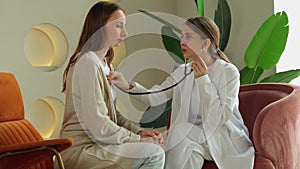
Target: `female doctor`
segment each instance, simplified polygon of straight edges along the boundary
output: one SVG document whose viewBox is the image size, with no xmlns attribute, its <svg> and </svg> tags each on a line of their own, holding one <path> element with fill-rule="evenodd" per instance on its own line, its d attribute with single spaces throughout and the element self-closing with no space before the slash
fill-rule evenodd
<svg viewBox="0 0 300 169">
<path fill-rule="evenodd" d="M 221 169 L 252 169 L 254 161 L 254 149 L 248 135 L 248 131 L 244 124 L 238 108 L 239 76 L 239 71 L 229 60 L 219 48 L 220 35 L 218 27 L 211 19 L 204 17 L 195 17 L 187 20 L 183 26 L 182 31 L 182 35 L 181 46 L 184 57 L 193 60 L 189 64 L 180 66 L 160 85 L 155 85 L 151 89 L 147 89 L 135 82 L 128 83 L 120 72 L 111 72 L 108 80 L 123 89 L 135 93 L 154 91 L 160 90 L 177 83 L 186 75 L 185 79 L 172 89 L 163 92 L 139 96 L 139 99 L 152 105 L 158 105 L 167 101 L 168 99 L 173 98 L 172 103 L 172 109 L 171 124 L 167 134 L 166 147 L 167 151 L 165 169 L 198 169 L 203 166 L 204 160 L 215 161 L 216 165 Z"/>
</svg>

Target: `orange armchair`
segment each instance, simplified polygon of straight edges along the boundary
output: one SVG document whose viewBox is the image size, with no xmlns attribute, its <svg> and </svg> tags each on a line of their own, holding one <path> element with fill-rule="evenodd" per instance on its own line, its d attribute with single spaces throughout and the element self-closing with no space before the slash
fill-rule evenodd
<svg viewBox="0 0 300 169">
<path fill-rule="evenodd" d="M 70 147 L 73 143 L 73 138 L 64 138 L 44 140 L 31 123 L 28 120 L 24 119 L 24 107 L 21 92 L 16 79 L 13 74 L 0 72 L 0 169 L 53 169 L 54 167 L 53 158 L 55 155 L 61 169 L 65 169 L 60 154 L 60 152 Z"/>
<path fill-rule="evenodd" d="M 240 87 L 239 98 L 240 103 L 239 107 L 245 123 L 249 131 L 250 137 L 254 144 L 256 151 L 255 158 L 254 169 L 300 169 L 300 87 L 296 85 L 281 83 L 256 83 L 258 84 L 243 85 Z M 214 162 L 210 162 L 206 161 L 203 167 L 205 169 L 218 169 Z"/>
</svg>

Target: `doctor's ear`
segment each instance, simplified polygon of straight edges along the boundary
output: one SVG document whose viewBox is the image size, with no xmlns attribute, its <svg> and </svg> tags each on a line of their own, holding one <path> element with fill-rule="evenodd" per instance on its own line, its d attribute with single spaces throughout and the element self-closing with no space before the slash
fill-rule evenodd
<svg viewBox="0 0 300 169">
<path fill-rule="evenodd" d="M 211 43 L 209 39 L 205 39 L 204 42 L 203 48 L 201 48 L 205 51 L 206 51 L 208 47 L 209 47 Z"/>
</svg>

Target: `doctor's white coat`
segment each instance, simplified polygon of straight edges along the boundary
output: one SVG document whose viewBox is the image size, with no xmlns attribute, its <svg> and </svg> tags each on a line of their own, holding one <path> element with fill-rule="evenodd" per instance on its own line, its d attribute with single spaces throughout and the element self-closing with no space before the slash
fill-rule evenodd
<svg viewBox="0 0 300 169">
<path fill-rule="evenodd" d="M 245 125 L 238 109 L 238 95 L 240 82 L 239 79 L 239 72 L 235 66 L 218 58 L 213 64 L 208 67 L 208 75 L 195 79 L 193 72 L 189 75 L 178 85 L 172 89 L 168 90 L 164 92 L 141 96 L 138 99 L 148 103 L 153 106 L 161 104 L 172 98 L 172 102 L 171 125 L 169 129 L 166 143 L 167 151 L 173 148 L 185 138 L 187 134 L 191 132 L 191 128 L 197 128 L 192 130 L 196 139 L 190 140 L 186 146 L 186 151 L 178 152 L 174 158 L 168 158 L 179 160 L 166 161 L 167 165 L 173 168 L 181 169 L 183 164 L 187 161 L 191 154 L 188 148 L 200 153 L 203 146 L 208 150 L 210 155 L 217 165 L 219 169 L 252 169 L 254 161 L 254 149 L 248 135 L 248 131 Z M 185 72 L 185 66 L 181 65 L 160 85 L 155 85 L 150 89 L 146 89 L 138 83 L 134 83 L 134 88 L 129 91 L 133 92 L 143 92 L 151 90 L 155 91 L 172 85 L 181 80 Z M 187 73 L 191 69 L 191 65 L 187 63 Z"/>
</svg>

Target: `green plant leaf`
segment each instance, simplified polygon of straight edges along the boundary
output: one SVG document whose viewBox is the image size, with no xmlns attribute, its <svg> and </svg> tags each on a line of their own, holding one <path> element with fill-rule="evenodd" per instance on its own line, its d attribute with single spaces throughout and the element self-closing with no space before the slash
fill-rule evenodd
<svg viewBox="0 0 300 169">
<path fill-rule="evenodd" d="M 172 31 L 172 29 L 166 26 L 163 26 L 161 31 L 162 33 L 162 40 L 165 48 L 168 52 L 171 57 L 172 57 L 175 62 L 180 64 L 184 63 L 184 59 L 185 61 L 183 54 L 181 50 L 180 42 L 180 38 Z"/>
<path fill-rule="evenodd" d="M 275 66 L 279 60 L 281 55 L 285 48 L 289 30 L 288 22 L 288 18 L 285 12 L 278 12 L 278 13 L 271 15 L 261 26 L 257 32 L 254 36 L 247 49 L 245 55 L 245 64 L 250 68 L 254 68 L 260 67 L 264 69 L 269 69 Z"/>
<path fill-rule="evenodd" d="M 217 10 L 215 11 L 214 18 L 215 23 L 216 23 L 220 30 L 220 44 L 219 48 L 223 51 L 224 51 L 228 43 L 229 38 L 230 34 L 231 24 L 231 14 L 229 6 L 226 0 L 218 0 Z"/>
<path fill-rule="evenodd" d="M 280 72 L 265 78 L 260 81 L 261 82 L 273 82 L 288 83 L 294 79 L 300 76 L 300 69 L 296 69 L 294 70 L 290 70 L 282 72 Z"/>
<path fill-rule="evenodd" d="M 166 102 L 160 105 L 156 106 L 148 107 L 147 109 L 143 114 L 139 122 L 141 127 L 146 128 L 158 128 L 166 126 L 168 122 L 171 112 L 171 107 L 172 99 L 171 99 Z M 163 112 L 159 111 L 162 110 L 164 107 L 164 111 Z"/>
<path fill-rule="evenodd" d="M 198 14 L 198 16 L 204 16 L 204 4 L 203 0 L 194 0 L 195 3 L 197 8 Z M 199 3 L 197 2 L 203 2 L 201 4 L 197 4 Z M 200 9 L 199 10 L 199 5 L 200 5 Z"/>
<path fill-rule="evenodd" d="M 203 1 L 205 0 L 197 0 L 197 6 L 198 12 L 198 16 L 203 17 L 204 15 L 204 2 Z"/>
<path fill-rule="evenodd" d="M 241 85 L 246 84 L 250 84 L 255 83 L 257 82 L 259 78 L 262 74 L 264 70 L 262 68 L 258 67 L 257 69 L 251 68 L 250 68 L 246 66 L 247 67 L 245 67 L 241 70 L 240 71 L 240 83 Z"/>
<path fill-rule="evenodd" d="M 156 20 L 169 27 L 178 33 L 181 33 L 181 30 L 169 22 L 160 17 L 157 16 L 147 11 L 143 10 L 137 10 L 147 15 Z"/>
</svg>

